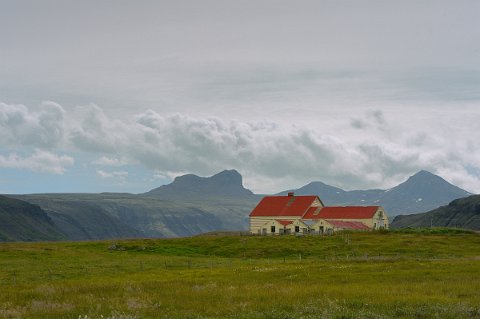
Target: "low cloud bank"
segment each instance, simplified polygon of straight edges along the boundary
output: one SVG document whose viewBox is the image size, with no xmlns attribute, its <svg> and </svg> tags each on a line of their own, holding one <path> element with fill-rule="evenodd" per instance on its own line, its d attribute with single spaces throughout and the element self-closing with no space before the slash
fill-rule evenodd
<svg viewBox="0 0 480 319">
<path fill-rule="evenodd" d="M 373 110 L 360 117 L 352 117 L 340 120 L 337 131 L 323 132 L 321 122 L 317 127 L 280 124 L 266 121 L 244 122 L 211 117 L 207 118 L 198 118 L 180 114 L 163 115 L 151 110 L 140 113 L 130 120 L 119 120 L 105 113 L 103 109 L 93 104 L 67 110 L 55 102 L 46 102 L 35 108 L 0 103 L 0 129 L 3 152 L 0 156 L 0 167 L 16 168 L 58 174 L 62 174 L 76 162 L 70 154 L 84 154 L 98 159 L 87 163 L 102 178 L 127 180 L 129 175 L 126 169 L 111 171 L 103 168 L 141 165 L 151 170 L 153 175 L 171 176 L 173 172 L 190 172 L 201 175 L 209 175 L 228 168 L 238 169 L 245 177 L 247 186 L 258 192 L 278 191 L 287 186 L 298 186 L 308 181 L 319 180 L 346 188 L 387 187 L 399 182 L 409 175 L 421 169 L 428 169 L 471 191 L 480 190 L 478 174 L 480 167 L 479 141 L 467 130 L 439 132 L 436 127 L 415 127 L 416 123 L 394 121 L 380 110 Z"/>
</svg>

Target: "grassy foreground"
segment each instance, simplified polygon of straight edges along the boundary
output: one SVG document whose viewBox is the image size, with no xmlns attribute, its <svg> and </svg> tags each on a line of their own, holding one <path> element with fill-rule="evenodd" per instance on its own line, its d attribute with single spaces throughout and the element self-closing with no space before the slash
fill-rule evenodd
<svg viewBox="0 0 480 319">
<path fill-rule="evenodd" d="M 331 237 L 308 236 L 304 237 L 201 236 L 192 238 L 58 243 L 0 243 L 0 318 L 290 318 L 480 318 L 480 234 L 452 230 L 414 231 L 339 234 Z"/>
</svg>

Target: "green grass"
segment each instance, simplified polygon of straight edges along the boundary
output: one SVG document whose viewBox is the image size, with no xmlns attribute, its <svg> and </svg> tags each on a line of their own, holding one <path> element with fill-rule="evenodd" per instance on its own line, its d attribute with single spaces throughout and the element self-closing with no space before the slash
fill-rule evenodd
<svg viewBox="0 0 480 319">
<path fill-rule="evenodd" d="M 480 318 L 480 235 L 475 233 L 442 229 L 435 230 L 339 234 L 331 237 L 308 236 L 304 237 L 204 236 L 186 238 L 52 243 L 0 243 L 0 318 L 172 318 Z"/>
</svg>

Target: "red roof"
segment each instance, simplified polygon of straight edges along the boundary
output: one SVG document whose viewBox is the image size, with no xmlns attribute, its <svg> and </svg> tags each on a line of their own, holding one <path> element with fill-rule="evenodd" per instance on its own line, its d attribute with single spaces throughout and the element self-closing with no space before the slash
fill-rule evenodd
<svg viewBox="0 0 480 319">
<path fill-rule="evenodd" d="M 275 220 L 278 222 L 284 226 L 285 226 L 289 225 L 293 223 L 293 221 L 289 220 Z"/>
<path fill-rule="evenodd" d="M 365 219 L 372 218 L 377 211 L 381 206 L 343 206 L 341 207 L 323 207 L 319 211 L 317 207 L 311 207 L 307 212 L 303 218 L 306 219 Z"/>
<path fill-rule="evenodd" d="M 250 217 L 265 216 L 293 216 L 302 217 L 318 197 L 319 196 L 266 196 L 257 205 L 250 214 Z"/>
<path fill-rule="evenodd" d="M 328 224 L 329 223 L 335 227 L 338 228 L 344 229 L 361 230 L 369 230 L 370 228 L 366 225 L 361 222 L 355 221 L 342 221 L 332 220 L 328 220 Z"/>
</svg>

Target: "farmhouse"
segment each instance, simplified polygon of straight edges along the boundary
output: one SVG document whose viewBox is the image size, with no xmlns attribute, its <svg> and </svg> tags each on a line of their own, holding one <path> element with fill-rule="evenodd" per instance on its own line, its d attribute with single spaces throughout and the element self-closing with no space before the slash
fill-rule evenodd
<svg viewBox="0 0 480 319">
<path fill-rule="evenodd" d="M 326 207 L 318 196 L 297 196 L 293 193 L 288 193 L 288 196 L 265 196 L 250 213 L 250 232 L 254 234 L 260 234 L 264 235 L 271 234 L 305 234 L 309 233 L 324 234 L 330 234 L 337 231 L 346 230 L 365 230 L 388 229 L 388 218 L 384 210 L 381 206 L 358 206 Z"/>
</svg>

